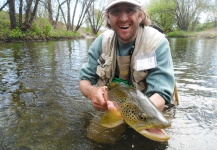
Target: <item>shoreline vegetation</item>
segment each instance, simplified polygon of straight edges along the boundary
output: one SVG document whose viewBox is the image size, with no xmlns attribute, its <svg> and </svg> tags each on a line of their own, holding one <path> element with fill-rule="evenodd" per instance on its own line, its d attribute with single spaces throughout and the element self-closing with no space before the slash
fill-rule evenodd
<svg viewBox="0 0 217 150">
<path fill-rule="evenodd" d="M 10 35 L 5 34 L 4 37 L 0 37 L 0 43 L 9 42 L 7 43 L 16 42 L 26 42 L 43 41 L 48 41 L 65 40 L 73 39 L 86 38 L 95 38 L 95 35 L 92 35 L 88 33 L 84 33 L 76 32 L 77 33 L 70 31 L 60 31 L 56 30 L 58 31 L 53 31 L 48 35 L 38 35 L 34 33 L 28 32 L 29 33 L 24 32 L 20 34 L 21 35 L 17 37 L 17 36 L 12 37 L 10 33 Z"/>
<path fill-rule="evenodd" d="M 66 29 L 66 25 L 65 24 L 61 22 L 57 22 L 56 26 L 55 24 L 55 30 L 54 28 L 51 24 L 47 18 L 36 18 L 31 26 L 31 28 L 24 31 L 20 29 L 19 25 L 14 29 L 10 29 L 11 26 L 8 12 L 2 11 L 0 11 L 0 43 L 9 42 L 21 42 L 42 41 L 63 40 L 73 39 L 84 38 L 92 38 L 96 37 L 95 35 L 91 34 L 90 29 L 91 28 L 88 28 L 80 27 L 78 31 L 76 32 L 75 32 L 71 30 L 67 31 Z"/>
<path fill-rule="evenodd" d="M 71 30 L 67 31 L 66 29 L 66 25 L 60 22 L 58 22 L 55 28 L 55 30 L 53 27 L 48 20 L 49 19 L 43 18 L 36 18 L 30 29 L 23 31 L 19 28 L 19 26 L 14 29 L 10 30 L 10 24 L 9 17 L 7 12 L 0 12 L 0 43 L 7 42 L 22 42 L 43 41 L 48 41 L 76 39 L 83 38 L 95 38 L 99 35 L 95 35 L 91 33 L 91 31 L 90 27 L 82 27 L 76 32 L 75 32 Z M 181 31 L 178 30 L 173 32 L 165 33 L 168 38 L 213 38 L 217 37 L 217 27 L 212 27 L 208 28 L 208 26 L 202 28 L 204 30 L 195 32 Z M 104 31 L 100 31 L 96 34 L 99 34 Z"/>
<path fill-rule="evenodd" d="M 46 34 L 38 34 L 32 31 L 28 31 L 24 32 L 20 31 L 14 31 L 16 33 L 13 33 L 13 31 L 3 35 L 2 37 L 0 34 L 0 42 L 27 42 L 40 41 L 44 41 L 67 40 L 71 39 L 88 38 L 86 39 L 92 38 L 96 38 L 97 36 L 90 33 L 89 33 L 85 28 L 80 31 L 76 32 L 59 30 L 53 30 Z M 168 33 L 165 33 L 168 38 L 216 38 L 217 36 L 217 28 L 210 28 L 212 29 L 207 29 L 203 31 L 196 32 L 176 31 Z"/>
<path fill-rule="evenodd" d="M 91 34 L 88 30 L 87 28 L 82 28 L 78 30 L 80 31 L 75 32 L 71 31 L 67 31 L 63 29 L 57 29 L 53 30 L 51 26 L 47 26 L 47 27 L 38 28 L 36 32 L 34 28 L 33 30 L 22 31 L 18 28 L 11 30 L 6 29 L 2 33 L 0 28 L 0 43 L 9 42 L 9 43 L 14 42 L 25 42 L 42 41 L 46 41 L 65 40 L 73 39 L 86 38 L 96 38 L 97 36 L 98 35 Z"/>
<path fill-rule="evenodd" d="M 213 28 L 209 28 L 202 31 L 193 32 L 183 31 L 178 31 L 167 33 L 166 32 L 167 37 L 176 38 L 216 38 L 217 36 L 217 27 Z"/>
<path fill-rule="evenodd" d="M 7 42 L 27 42 L 40 41 L 44 41 L 67 40 L 71 39 L 88 38 L 86 39 L 92 38 L 96 38 L 97 36 L 98 35 L 94 35 L 84 30 L 88 30 L 84 28 L 82 30 L 77 32 L 60 30 L 53 30 L 48 33 L 42 33 L 38 34 L 33 31 L 29 31 L 23 32 L 16 29 L 14 29 L 19 31 L 12 31 L 7 34 L 6 33 L 2 36 L 0 32 L 0 43 Z M 165 33 L 168 38 L 216 38 L 217 36 L 217 28 L 210 28 L 212 29 L 207 29 L 203 31 L 196 32 L 176 31 L 168 33 Z"/>
</svg>

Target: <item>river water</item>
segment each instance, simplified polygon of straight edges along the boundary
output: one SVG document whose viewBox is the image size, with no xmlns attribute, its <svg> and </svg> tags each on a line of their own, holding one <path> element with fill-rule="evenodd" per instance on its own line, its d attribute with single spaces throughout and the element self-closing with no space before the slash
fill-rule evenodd
<svg viewBox="0 0 217 150">
<path fill-rule="evenodd" d="M 167 142 L 158 142 L 152 141 L 140 135 L 130 128 L 128 128 L 116 139 L 103 143 L 94 140 L 87 137 L 87 129 L 92 119 L 96 112 L 92 107 L 89 101 L 80 93 L 78 85 L 79 77 L 79 70 L 83 63 L 87 61 L 87 52 L 92 40 L 83 39 L 64 41 L 34 42 L 12 43 L 0 43 L 0 149 L 33 150 L 99 150 L 103 149 L 114 150 L 126 150 L 131 149 L 140 150 L 144 149 L 149 150 L 165 150 L 195 150 L 199 149 L 208 150 L 215 150 L 217 143 L 217 39 L 172 38 L 170 39 L 171 51 L 173 59 L 176 79 L 179 92 L 180 105 L 166 112 L 172 120 L 172 127 L 165 130 L 172 138 Z"/>
</svg>

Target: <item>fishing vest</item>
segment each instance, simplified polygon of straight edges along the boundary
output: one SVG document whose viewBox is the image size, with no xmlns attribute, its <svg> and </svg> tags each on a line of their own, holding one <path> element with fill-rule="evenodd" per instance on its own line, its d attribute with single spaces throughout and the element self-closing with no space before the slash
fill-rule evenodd
<svg viewBox="0 0 217 150">
<path fill-rule="evenodd" d="M 141 91 L 145 91 L 147 87 L 146 86 L 146 80 L 145 80 L 148 75 L 148 70 L 136 71 L 134 68 L 135 63 L 134 58 L 140 54 L 149 52 L 147 53 L 155 52 L 160 42 L 165 36 L 165 35 L 159 32 L 155 29 L 151 27 L 143 27 L 145 28 L 140 27 L 138 31 L 138 34 L 135 43 L 134 51 L 133 51 L 132 55 L 128 56 L 117 56 L 116 52 L 117 44 L 117 35 L 115 34 L 113 30 L 108 30 L 103 33 L 102 46 L 102 52 L 98 60 L 97 60 L 99 64 L 97 67 L 96 74 L 99 76 L 98 83 L 99 86 L 103 86 L 113 81 L 112 80 L 117 72 L 116 64 L 118 66 L 119 72 L 119 78 L 123 79 L 127 79 L 129 74 L 131 81 L 135 88 Z M 171 103 L 178 106 L 179 102 L 178 91 L 175 82 L 174 89 L 174 90 Z"/>
<path fill-rule="evenodd" d="M 97 70 L 96 72 L 99 77 L 98 81 L 98 85 L 105 85 L 113 80 L 114 77 L 117 72 L 116 64 L 118 66 L 119 74 L 119 78 L 125 80 L 128 78 L 128 74 L 129 74 L 131 81 L 131 82 L 138 90 L 142 91 L 146 89 L 145 80 L 148 74 L 148 70 L 136 71 L 134 68 L 135 63 L 134 60 L 135 56 L 137 56 L 142 53 L 152 52 L 156 51 L 157 48 L 160 42 L 165 36 L 165 35 L 159 32 L 155 29 L 151 27 L 143 27 L 145 28 L 140 27 L 138 31 L 138 34 L 135 42 L 135 46 L 132 55 L 126 56 L 117 56 L 116 52 L 117 44 L 117 36 L 114 32 L 113 30 L 108 30 L 103 33 L 102 46 L 102 53 L 99 58 L 98 61 L 99 65 L 97 66 Z"/>
</svg>

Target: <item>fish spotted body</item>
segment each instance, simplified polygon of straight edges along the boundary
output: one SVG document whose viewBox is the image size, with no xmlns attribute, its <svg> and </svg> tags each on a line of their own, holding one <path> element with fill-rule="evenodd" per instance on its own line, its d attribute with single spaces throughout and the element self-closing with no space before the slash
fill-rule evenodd
<svg viewBox="0 0 217 150">
<path fill-rule="evenodd" d="M 144 136 L 152 140 L 159 141 L 166 141 L 170 139 L 170 137 L 163 129 L 171 126 L 171 122 L 168 121 L 163 115 L 147 97 L 141 92 L 132 87 L 129 86 L 122 83 L 110 83 L 108 86 L 109 90 L 108 92 L 108 96 L 109 100 L 114 101 L 117 103 L 117 109 L 109 110 L 102 116 L 101 121 L 101 125 L 108 128 L 112 128 L 121 124 L 125 122 L 126 123 L 135 130 Z"/>
</svg>

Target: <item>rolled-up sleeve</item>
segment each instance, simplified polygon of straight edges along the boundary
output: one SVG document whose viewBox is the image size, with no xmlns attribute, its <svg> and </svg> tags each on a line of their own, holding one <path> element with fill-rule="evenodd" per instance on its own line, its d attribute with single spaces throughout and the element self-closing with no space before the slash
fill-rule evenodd
<svg viewBox="0 0 217 150">
<path fill-rule="evenodd" d="M 174 81 L 175 83 L 174 75 L 174 71 L 171 53 L 170 50 L 170 48 L 168 40 L 165 37 L 160 43 L 157 49 L 156 48 L 156 53 L 157 67 L 153 69 L 149 70 L 149 74 L 147 78 L 146 77 L 147 89 L 144 93 L 148 96 L 154 95 L 152 94 L 157 93 L 161 95 L 166 101 L 166 103 L 170 103 L 171 101 L 174 89 Z"/>
</svg>

